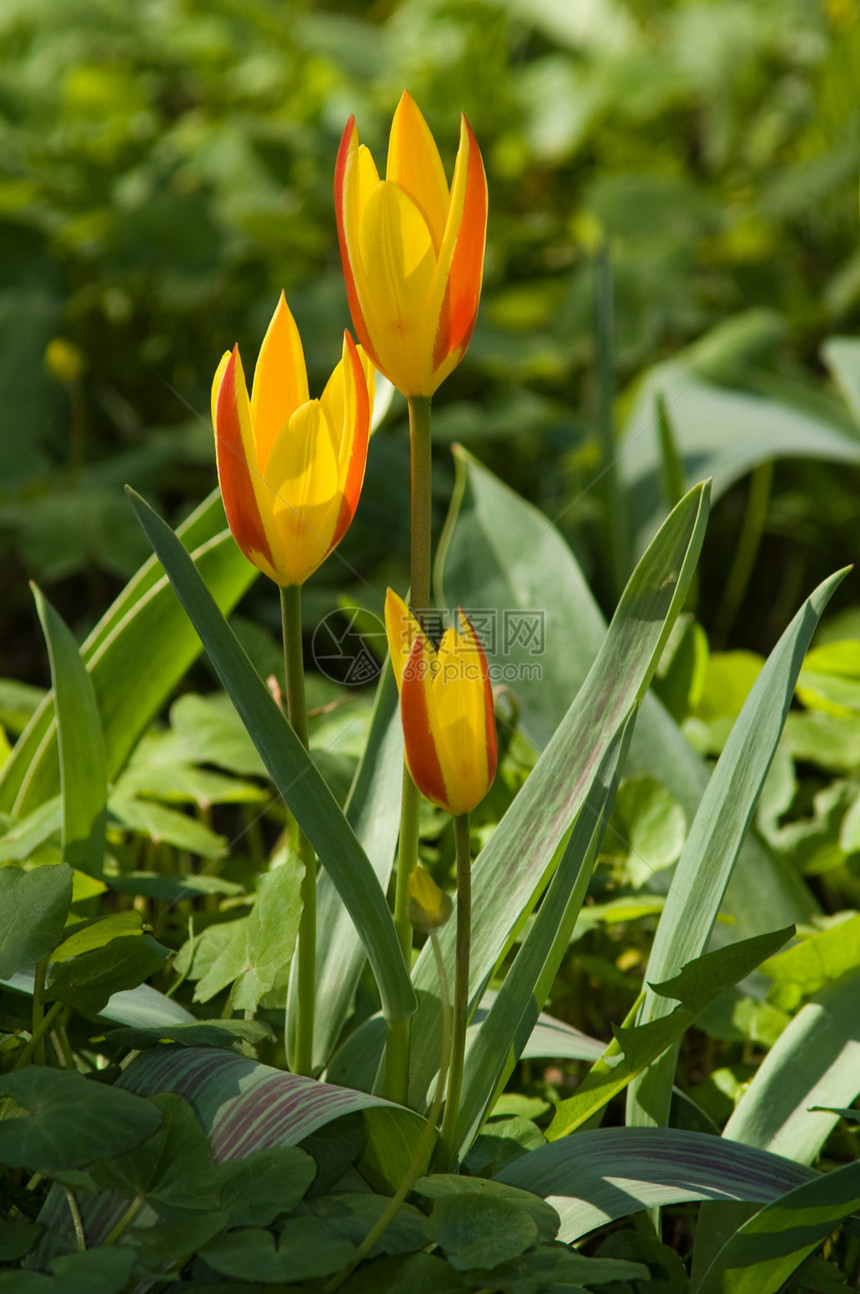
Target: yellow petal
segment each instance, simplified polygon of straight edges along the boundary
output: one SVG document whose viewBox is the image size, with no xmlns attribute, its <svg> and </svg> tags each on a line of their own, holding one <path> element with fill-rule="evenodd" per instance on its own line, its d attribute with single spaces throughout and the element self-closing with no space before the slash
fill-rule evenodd
<svg viewBox="0 0 860 1294">
<path fill-rule="evenodd" d="M 364 211 L 360 231 L 360 253 L 372 300 L 375 319 L 373 340 L 382 370 L 405 395 L 424 394 L 423 386 L 432 351 L 432 337 L 426 342 L 427 309 L 432 291 L 435 267 L 435 254 L 427 222 L 411 198 L 395 185 L 385 180 L 372 191 Z"/>
<path fill-rule="evenodd" d="M 384 615 L 390 655 L 395 678 L 399 691 L 401 687 L 403 672 L 415 641 L 421 634 L 420 626 L 402 598 L 389 588 L 386 595 Z"/>
<path fill-rule="evenodd" d="M 438 255 L 445 229 L 449 198 L 447 181 L 437 146 L 424 118 L 408 93 L 404 92 L 393 118 L 389 143 L 386 178 L 396 184 L 411 197 L 423 215 L 432 236 L 435 254 Z"/>
<path fill-rule="evenodd" d="M 282 583 L 302 584 L 317 568 L 329 553 L 340 504 L 339 467 L 335 435 L 319 401 L 307 401 L 296 411 L 274 445 L 265 470 L 265 483 L 270 492 L 272 514 L 278 537 L 277 562 L 282 575 Z"/>
<path fill-rule="evenodd" d="M 217 404 L 218 394 L 224 374 L 231 357 L 232 352 L 226 351 L 223 355 L 214 375 L 211 391 L 211 418 L 213 429 L 217 426 Z"/>
<path fill-rule="evenodd" d="M 308 400 L 308 382 L 302 345 L 297 327 L 282 292 L 261 346 L 255 370 L 251 400 L 251 412 L 259 464 L 264 470 L 275 441 L 295 411 Z"/>
</svg>

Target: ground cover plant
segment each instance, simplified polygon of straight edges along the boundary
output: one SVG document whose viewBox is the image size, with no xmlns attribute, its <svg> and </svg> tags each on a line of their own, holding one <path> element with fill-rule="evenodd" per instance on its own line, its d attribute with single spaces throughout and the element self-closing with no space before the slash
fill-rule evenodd
<svg viewBox="0 0 860 1294">
<path fill-rule="evenodd" d="M 83 128 L 8 190 L 14 235 L 41 224 L 43 254 L 56 272 L 54 239 L 96 267 L 67 322 L 90 318 L 85 344 L 55 336 L 47 367 L 67 384 L 73 427 L 111 438 L 85 408 L 84 363 L 114 274 L 115 202 L 154 217 L 138 175 L 77 230 L 43 218 L 70 195 L 58 183 L 57 159 L 173 172 L 177 156 L 247 159 L 231 127 L 235 102 L 214 120 L 226 33 L 243 33 L 257 161 L 284 148 L 285 120 L 300 192 L 319 195 L 323 168 L 335 207 L 282 234 L 248 167 L 236 256 L 253 287 L 257 332 L 241 321 L 242 346 L 206 348 L 210 319 L 185 337 L 211 290 L 206 221 L 183 288 L 164 264 L 146 276 L 172 299 L 164 338 L 213 378 L 211 425 L 185 459 L 158 434 L 124 455 L 102 458 L 80 444 L 60 487 L 50 480 L 50 438 L 9 453 L 21 467 L 7 482 L 6 528 L 19 553 L 49 552 L 62 529 L 44 531 L 53 512 L 92 538 L 120 515 L 110 473 L 131 477 L 110 578 L 130 575 L 81 638 L 38 583 L 32 586 L 51 687 L 10 678 L 1 684 L 6 741 L 0 768 L 0 1290 L 777 1291 L 850 1289 L 858 1274 L 860 635 L 846 539 L 856 509 L 860 343 L 832 329 L 856 303 L 854 256 L 836 200 L 849 181 L 856 201 L 856 136 L 827 137 L 829 97 L 849 78 L 860 21 L 850 5 L 799 20 L 801 48 L 780 44 L 766 5 L 752 27 L 723 6 L 598 7 L 589 21 L 540 5 L 530 19 L 511 7 L 401 5 L 386 18 L 298 11 L 288 41 L 267 5 L 242 16 L 167 6 L 153 14 L 144 56 L 109 3 L 92 47 L 86 7 L 68 24 L 78 62 L 64 83 L 70 104 L 109 104 L 116 133 Z M 706 226 L 738 178 L 724 156 L 742 106 L 762 113 L 744 160 L 796 172 L 835 198 L 800 230 L 771 206 L 733 238 L 769 253 L 813 246 L 834 274 L 789 260 L 792 330 L 781 334 L 774 313 L 736 313 L 750 283 L 773 312 L 785 283 L 753 272 L 725 228 L 716 280 L 680 291 L 702 197 Z M 698 141 L 708 142 L 695 180 L 635 184 L 610 153 L 601 87 L 632 77 L 626 110 L 637 123 L 680 111 L 693 83 L 690 58 L 704 12 L 734 58 L 740 29 L 749 48 L 748 77 L 738 76 Z M 665 212 L 685 193 L 688 245 L 662 261 L 639 322 L 649 344 L 630 341 L 638 277 L 655 244 L 630 251 L 622 211 L 632 196 Z M 387 56 L 418 61 L 414 40 L 448 42 L 447 93 L 428 94 L 438 145 L 417 98 L 370 81 L 371 35 Z M 579 251 L 559 261 L 564 161 L 588 140 L 613 185 L 574 219 Z M 54 10 L 5 17 L 20 163 L 34 143 L 26 128 L 29 78 L 43 76 L 32 35 Z M 281 117 L 276 67 L 259 54 L 261 31 L 295 55 L 313 48 L 320 86 Z M 322 259 L 337 246 L 350 327 L 325 337 L 335 311 L 326 288 L 291 292 L 298 254 Z M 252 245 L 274 238 L 288 289 L 264 308 Z M 220 484 L 173 528 L 183 487 L 165 486 L 181 461 Z M 513 184 L 544 170 L 543 232 L 529 232 Z M 508 104 L 492 73 L 511 44 L 528 51 Z M 675 89 L 661 98 L 648 80 L 648 41 L 661 41 Z M 87 545 L 46 563 L 66 604 Z M 338 139 L 313 114 L 365 80 L 340 115 Z M 190 174 L 157 203 L 192 196 L 177 222 L 188 231 L 199 192 Z M 539 166 L 526 165 L 513 106 L 526 104 Z M 449 98 L 475 65 L 457 140 Z M 389 98 L 388 168 L 371 100 Z M 137 321 L 134 277 L 112 285 Z M 557 423 L 565 400 L 592 424 Z M 155 146 L 153 112 L 176 121 Z M 661 300 L 678 311 L 671 326 L 654 325 Z M 785 103 L 813 105 L 803 130 Z M 783 100 L 759 76 L 780 68 Z M 174 101 L 177 66 L 196 73 Z"/>
</svg>

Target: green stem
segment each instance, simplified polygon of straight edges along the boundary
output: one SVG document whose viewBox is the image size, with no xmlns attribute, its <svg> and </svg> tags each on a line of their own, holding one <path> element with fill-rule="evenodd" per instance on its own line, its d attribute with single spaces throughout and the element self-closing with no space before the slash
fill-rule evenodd
<svg viewBox="0 0 860 1294">
<path fill-rule="evenodd" d="M 732 564 L 714 626 L 713 637 L 714 646 L 726 641 L 747 590 L 759 550 L 766 522 L 773 474 L 773 461 L 767 461 L 757 466 L 752 472 L 744 517 Z"/>
<path fill-rule="evenodd" d="M 44 1045 L 44 1037 L 62 1007 L 62 1003 L 58 1001 L 53 1004 L 46 1013 L 42 1014 L 43 1006 L 41 998 L 37 1009 L 35 999 L 35 984 L 34 986 L 33 1029 L 30 1038 L 20 1053 L 13 1068 L 18 1069 L 29 1063 L 31 1057 L 37 1050 L 42 1059 L 35 1062 L 45 1064 Z M 44 971 L 41 982 L 44 989 Z"/>
<path fill-rule="evenodd" d="M 601 450 L 606 532 L 609 551 L 610 573 L 615 597 L 621 597 L 629 573 L 629 541 L 626 510 L 618 471 L 614 421 L 615 380 L 614 359 L 614 309 L 611 261 L 608 244 L 602 243 L 595 258 L 595 341 L 598 393 L 598 428 Z"/>
<path fill-rule="evenodd" d="M 314 851 L 306 836 L 297 825 L 297 853 L 305 869 L 301 888 L 302 906 L 298 937 L 297 958 L 297 1004 L 295 1041 L 289 1065 L 294 1073 L 311 1076 L 313 1069 L 313 1048 L 316 945 L 316 861 Z M 308 737 L 301 634 L 301 585 L 292 585 L 281 589 L 281 601 L 287 709 L 290 724 L 302 744 L 308 749 Z"/>
<path fill-rule="evenodd" d="M 426 628 L 431 599 L 432 537 L 432 462 L 430 424 L 430 398 L 413 396 L 408 399 L 411 453 L 411 528 L 410 595 L 411 606 L 420 623 Z M 394 923 L 407 971 L 411 973 L 412 931 L 408 916 L 409 879 L 417 861 L 419 828 L 419 793 L 404 766 L 394 911 Z M 408 1092 L 409 1044 L 409 1020 L 390 1023 L 387 1030 L 385 1092 L 388 1099 L 401 1103 L 406 1103 Z"/>
<path fill-rule="evenodd" d="M 45 1031 L 44 1014 L 44 994 L 47 971 L 47 958 L 37 962 L 35 967 L 32 1009 L 32 1035 L 31 1042 L 34 1047 L 34 1060 L 36 1064 L 45 1065 L 44 1035 Z"/>
<path fill-rule="evenodd" d="M 66 1196 L 70 1211 L 72 1216 L 75 1233 L 78 1252 L 84 1252 L 86 1249 L 86 1240 L 81 1215 L 74 1194 L 70 1188 L 64 1185 L 62 1188 Z"/>
<path fill-rule="evenodd" d="M 471 920 L 471 861 L 469 837 L 469 816 L 467 812 L 454 818 L 457 889 L 457 920 L 452 1055 L 447 1097 L 437 1155 L 436 1171 L 445 1172 L 452 1170 L 456 1160 L 455 1134 L 463 1072 L 468 1014 L 469 986 L 469 955 Z"/>
</svg>

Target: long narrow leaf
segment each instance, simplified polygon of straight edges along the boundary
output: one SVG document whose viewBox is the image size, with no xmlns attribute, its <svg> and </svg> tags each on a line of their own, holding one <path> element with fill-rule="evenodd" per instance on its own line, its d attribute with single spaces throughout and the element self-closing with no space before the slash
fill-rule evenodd
<svg viewBox="0 0 860 1294">
<path fill-rule="evenodd" d="M 635 717 L 633 713 L 607 749 L 588 794 L 578 814 L 565 849 L 533 925 L 493 1001 L 485 1021 L 478 1027 L 467 1052 L 455 1139 L 461 1154 L 468 1148 L 530 1036 L 568 946 L 586 892 L 614 796 L 619 764 L 623 757 Z"/>
<path fill-rule="evenodd" d="M 153 556 L 142 566 L 83 644 L 81 654 L 91 678 L 101 718 L 108 779 L 113 781 L 139 738 L 202 648 L 157 561 Z M 33 715 L 0 773 L 0 810 L 22 818 L 58 793 L 60 788 L 56 722 L 53 693 L 48 693 Z M 224 523 L 224 512 L 217 490 L 179 527 L 200 571 L 221 610 L 228 613 L 256 577 L 256 569 L 242 556 Z"/>
<path fill-rule="evenodd" d="M 647 985 L 657 983 L 677 974 L 682 965 L 704 952 L 783 727 L 801 665 L 822 612 L 847 570 L 832 575 L 804 602 L 764 666 L 741 711 L 710 780 L 675 871 L 653 943 L 645 976 Z M 675 1047 L 630 1086 L 626 1118 L 631 1125 L 667 1122 L 677 1052 Z M 638 1020 L 643 1024 L 663 1017 L 673 1008 L 648 986 Z"/>
<path fill-rule="evenodd" d="M 225 621 L 195 566 L 174 532 L 134 493 L 130 495 L 141 523 L 170 578 L 180 600 L 199 635 L 219 677 L 250 734 L 274 782 L 331 877 L 358 930 L 378 984 L 386 1018 L 408 1016 L 414 1008 L 414 994 L 404 967 L 390 914 L 374 870 L 323 779 Z"/>
<path fill-rule="evenodd" d="M 519 730 L 536 750 L 543 750 L 588 673 L 606 634 L 606 625 L 568 545 L 549 520 L 463 451 L 458 451 L 456 496 L 440 547 L 437 573 L 441 575 L 440 603 L 474 610 L 497 630 L 485 645 L 491 667 L 509 682 L 517 702 Z M 714 931 L 714 941 L 730 942 L 808 919 L 818 906 L 799 873 L 749 833 L 722 907 L 734 920 Z M 694 818 L 711 770 L 691 748 L 688 740 L 652 692 L 641 704 L 624 770 L 627 775 L 642 773 L 657 778 L 681 804 L 689 823 Z M 552 598 L 546 599 L 546 571 L 552 571 Z"/>
<path fill-rule="evenodd" d="M 551 742 L 476 862 L 473 871 L 473 910 L 478 916 L 472 932 L 470 998 L 474 1007 L 524 912 L 536 901 L 538 888 L 563 837 L 593 783 L 604 754 L 648 686 L 663 645 L 686 594 L 703 539 L 707 513 L 707 486 L 697 486 L 678 505 L 630 578 L 597 659 Z M 415 966 L 413 977 L 420 1004 L 413 1031 L 411 1105 L 422 1108 L 438 1062 L 439 1003 L 433 957 L 425 946 Z M 453 972 L 455 922 L 449 922 L 438 938 L 443 956 Z"/>
<path fill-rule="evenodd" d="M 855 973 L 824 989 L 795 1016 L 768 1053 L 723 1130 L 727 1138 L 780 1154 L 803 1164 L 812 1164 L 840 1117 L 831 1111 L 850 1106 L 860 1093 L 860 1021 L 856 1007 L 860 996 L 860 974 Z M 749 1210 L 703 1207 L 697 1223 L 694 1257 L 694 1277 L 700 1274 L 737 1227 L 746 1220 Z"/>
<path fill-rule="evenodd" d="M 739 1229 L 722 1249 L 696 1289 L 697 1294 L 776 1294 L 802 1262 L 835 1230 L 836 1226 L 860 1208 L 860 1162 L 855 1162 L 795 1188 L 759 1212 Z"/>
<path fill-rule="evenodd" d="M 548 1199 L 562 1219 L 558 1238 L 570 1244 L 603 1224 L 655 1206 L 699 1200 L 746 1200 L 766 1203 L 817 1176 L 813 1171 L 775 1155 L 746 1147 L 712 1135 L 672 1129 L 608 1128 L 581 1133 L 530 1151 L 497 1174 L 497 1180 L 529 1190 Z"/>
<path fill-rule="evenodd" d="M 34 598 L 48 648 L 56 708 L 62 803 L 62 847 L 65 861 L 93 876 L 103 873 L 107 801 L 107 782 L 101 724 L 92 685 L 72 633 L 38 588 L 33 585 Z"/>
<path fill-rule="evenodd" d="M 655 1020 L 613 1030 L 616 1038 L 572 1096 L 559 1104 L 547 1135 L 551 1139 L 564 1137 L 582 1126 L 633 1079 L 676 1043 L 699 1014 L 729 988 L 744 978 L 794 932 L 794 926 L 711 951 L 686 964 L 676 977 L 655 987 L 664 997 L 680 1000 L 680 1005 L 668 1008 L 669 1013 Z"/>
<path fill-rule="evenodd" d="M 346 807 L 346 817 L 371 862 L 383 892 L 387 887 L 398 834 L 402 775 L 403 743 L 396 688 L 391 671 L 386 668 L 381 675 L 367 742 Z M 317 947 L 313 1067 L 317 1073 L 328 1064 L 345 1023 L 365 961 L 365 951 L 353 921 L 327 871 L 319 877 L 317 895 Z M 297 1001 L 295 976 L 292 972 L 288 1002 L 287 1028 L 294 1030 Z"/>
</svg>

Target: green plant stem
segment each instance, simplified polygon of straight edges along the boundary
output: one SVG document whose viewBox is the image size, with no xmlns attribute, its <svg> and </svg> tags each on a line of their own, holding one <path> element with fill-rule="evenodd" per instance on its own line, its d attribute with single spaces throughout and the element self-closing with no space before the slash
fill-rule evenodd
<svg viewBox="0 0 860 1294">
<path fill-rule="evenodd" d="M 450 995 L 446 972 L 436 932 L 430 931 L 430 940 L 439 981 L 442 1012 L 442 1033 L 439 1075 L 433 1102 L 413 1156 L 397 1191 L 380 1217 L 358 1247 L 355 1258 L 324 1287 L 324 1294 L 333 1294 L 371 1251 L 400 1208 L 419 1174 L 423 1171 L 440 1112 L 450 1063 L 452 1039 Z"/>
<path fill-rule="evenodd" d="M 423 397 L 412 397 L 408 400 L 411 453 L 411 530 L 410 593 L 411 607 L 422 626 L 426 628 L 431 599 L 432 535 L 432 464 L 430 422 L 430 399 Z M 417 861 L 419 825 L 419 793 L 404 765 L 394 911 L 394 923 L 407 971 L 411 973 L 412 931 L 408 916 L 409 879 Z M 409 1020 L 390 1022 L 387 1027 L 385 1089 L 388 1099 L 405 1104 L 408 1094 L 409 1042 Z"/>
<path fill-rule="evenodd" d="M 297 824 L 297 853 L 305 868 L 301 890 L 302 904 L 297 951 L 297 1004 L 295 1042 L 290 1062 L 293 1072 L 311 1077 L 313 1068 L 313 1047 L 316 945 L 316 857 L 310 843 Z M 308 749 L 308 736 L 301 634 L 301 585 L 292 585 L 281 589 L 281 601 L 287 709 L 290 724 L 303 746 Z"/>
<path fill-rule="evenodd" d="M 45 1065 L 45 1058 L 44 1035 L 45 1031 L 44 1014 L 44 994 L 47 971 L 47 959 L 43 959 L 35 965 L 32 1010 L 32 1038 L 34 1062 L 41 1065 Z"/>
<path fill-rule="evenodd" d="M 73 1222 L 75 1232 L 77 1248 L 80 1253 L 86 1251 L 86 1239 L 80 1212 L 73 1192 L 69 1187 L 64 1185 L 62 1188 L 66 1196 Z"/>
<path fill-rule="evenodd" d="M 437 1154 L 436 1170 L 442 1172 L 452 1171 L 456 1158 L 456 1148 L 454 1142 L 463 1072 L 468 1011 L 469 987 L 469 958 L 471 919 L 471 861 L 469 837 L 469 816 L 467 812 L 454 818 L 454 825 L 457 889 L 457 918 L 452 1053 L 448 1090 Z"/>
<path fill-rule="evenodd" d="M 54 1002 L 46 1013 L 42 1014 L 43 1004 L 40 998 L 38 1013 L 38 1023 L 36 1023 L 37 1017 L 34 992 L 33 1031 L 30 1038 L 19 1055 L 13 1068 L 19 1069 L 29 1062 L 35 1051 L 42 1057 L 35 1062 L 43 1064 L 45 1060 L 44 1049 L 44 1037 L 62 1007 L 62 1002 Z M 44 972 L 41 985 L 44 987 Z"/>
<path fill-rule="evenodd" d="M 113 1245 L 135 1218 L 146 1202 L 144 1196 L 136 1196 L 125 1211 L 104 1241 L 102 1246 L 107 1247 Z"/>
<path fill-rule="evenodd" d="M 759 550 L 765 525 L 773 475 L 773 461 L 768 461 L 758 465 L 751 474 L 748 496 L 740 535 L 735 550 L 734 557 L 714 626 L 713 646 L 725 643 L 734 624 L 739 609 L 747 590 Z"/>
<path fill-rule="evenodd" d="M 630 566 L 629 541 L 626 510 L 618 471 L 614 421 L 615 379 L 614 356 L 614 310 L 612 272 L 609 246 L 605 241 L 598 250 L 594 260 L 595 280 L 595 346 L 598 392 L 598 429 L 601 448 L 601 475 L 603 486 L 605 514 L 605 531 L 609 552 L 610 574 L 614 595 L 619 598 L 626 584 Z"/>
</svg>

